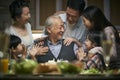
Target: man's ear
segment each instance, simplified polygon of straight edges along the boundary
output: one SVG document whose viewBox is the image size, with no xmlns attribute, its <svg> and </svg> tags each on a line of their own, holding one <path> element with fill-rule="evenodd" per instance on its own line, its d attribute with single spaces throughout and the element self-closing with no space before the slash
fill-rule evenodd
<svg viewBox="0 0 120 80">
<path fill-rule="evenodd" d="M 48 33 L 51 33 L 51 29 L 52 28 L 48 27 L 46 28 Z"/>
</svg>

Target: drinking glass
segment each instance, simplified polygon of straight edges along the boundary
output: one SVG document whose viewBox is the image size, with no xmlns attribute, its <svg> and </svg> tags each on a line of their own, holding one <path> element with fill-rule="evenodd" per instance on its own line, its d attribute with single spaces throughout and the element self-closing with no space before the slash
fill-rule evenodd
<svg viewBox="0 0 120 80">
<path fill-rule="evenodd" d="M 112 34 L 111 37 L 110 35 L 111 39 L 107 39 L 107 38 L 104 33 L 101 33 L 101 44 L 104 51 L 104 53 L 103 54 L 106 66 L 108 67 L 108 65 L 110 61 L 111 54 L 112 44 L 112 39 L 111 41 L 112 37 Z"/>
<path fill-rule="evenodd" d="M 9 37 L 8 35 L 3 32 L 0 32 L 0 73 L 4 74 L 8 72 L 9 59 L 9 55 L 7 51 L 8 51 Z"/>
</svg>

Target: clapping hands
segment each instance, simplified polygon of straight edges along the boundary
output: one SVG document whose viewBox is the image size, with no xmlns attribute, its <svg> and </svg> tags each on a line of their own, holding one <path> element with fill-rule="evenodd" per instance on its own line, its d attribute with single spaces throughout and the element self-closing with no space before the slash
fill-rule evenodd
<svg viewBox="0 0 120 80">
<path fill-rule="evenodd" d="M 77 58 L 81 61 L 85 59 L 86 55 L 86 53 L 85 53 L 83 48 L 82 47 L 78 49 L 77 52 Z"/>
</svg>

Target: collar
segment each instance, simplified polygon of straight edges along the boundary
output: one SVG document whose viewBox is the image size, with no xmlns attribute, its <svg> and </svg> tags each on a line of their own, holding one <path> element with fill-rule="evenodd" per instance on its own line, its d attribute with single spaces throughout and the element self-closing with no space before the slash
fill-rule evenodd
<svg viewBox="0 0 120 80">
<path fill-rule="evenodd" d="M 55 45 L 49 40 L 47 40 L 49 46 L 50 45 Z M 62 44 L 62 39 L 58 41 L 56 45 Z"/>
</svg>

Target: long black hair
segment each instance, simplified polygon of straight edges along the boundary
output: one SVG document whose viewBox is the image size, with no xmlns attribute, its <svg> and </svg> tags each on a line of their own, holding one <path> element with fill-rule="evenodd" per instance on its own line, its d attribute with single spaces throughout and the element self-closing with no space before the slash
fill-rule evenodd
<svg viewBox="0 0 120 80">
<path fill-rule="evenodd" d="M 103 13 L 98 7 L 94 6 L 89 6 L 83 11 L 82 16 L 83 16 L 87 19 L 92 23 L 94 24 L 92 25 L 94 25 L 92 29 L 88 30 L 91 32 L 96 31 L 102 31 L 107 27 L 109 26 L 113 28 L 114 29 L 114 33 L 115 37 L 117 43 L 120 43 L 119 35 L 117 30 L 114 25 L 111 24 L 110 21 L 109 22 Z"/>
</svg>

